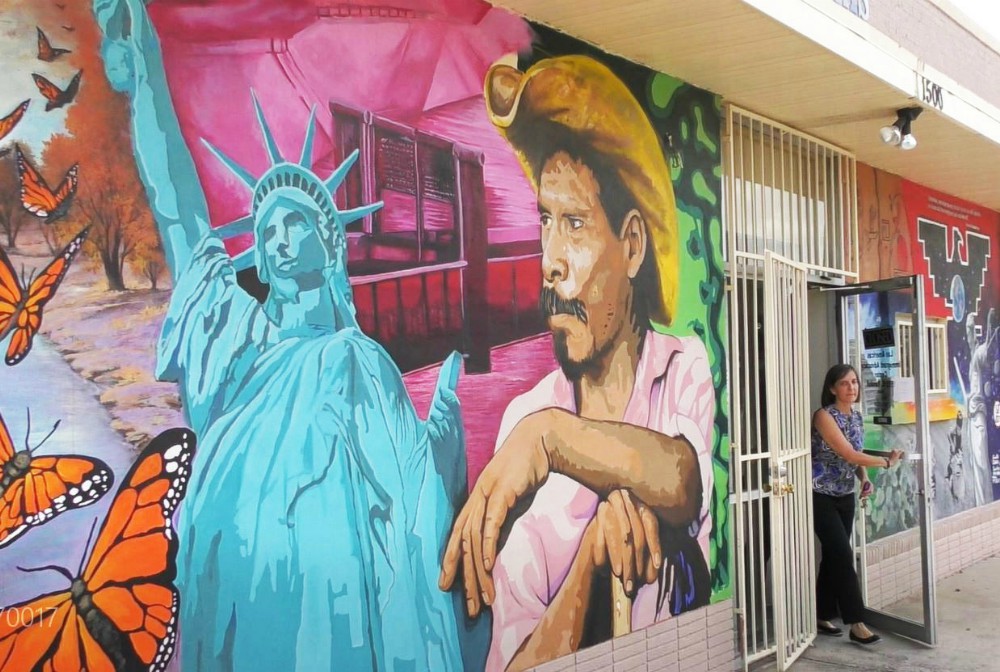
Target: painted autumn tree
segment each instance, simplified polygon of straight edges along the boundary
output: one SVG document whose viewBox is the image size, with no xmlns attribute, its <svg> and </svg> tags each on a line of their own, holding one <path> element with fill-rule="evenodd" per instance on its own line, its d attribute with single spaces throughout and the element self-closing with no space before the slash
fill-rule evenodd
<svg viewBox="0 0 1000 672">
<path fill-rule="evenodd" d="M 59 238 L 64 242 L 85 226 L 91 226 L 89 237 L 83 251 L 103 269 L 110 291 L 126 290 L 126 267 L 146 277 L 155 289 L 164 265 L 163 255 L 147 200 L 133 160 L 129 129 L 128 101 L 123 95 L 113 90 L 106 79 L 100 55 L 100 32 L 85 3 L 69 3 L 64 10 L 56 10 L 53 3 L 43 3 L 39 8 L 40 21 L 48 20 L 50 25 L 69 22 L 75 27 L 72 66 L 84 72 L 76 101 L 67 109 L 66 134 L 52 138 L 44 151 L 45 172 L 54 178 L 75 162 L 79 162 L 79 184 L 74 203 L 64 220 L 58 223 Z"/>
<path fill-rule="evenodd" d="M 24 226 L 29 220 L 30 215 L 24 211 L 20 204 L 20 186 L 17 174 L 15 158 L 12 150 L 0 159 L 0 231 L 3 235 L 4 246 L 9 249 L 15 247 L 18 236 Z M 26 147 L 24 152 L 28 152 Z"/>
<path fill-rule="evenodd" d="M 159 282 L 166 269 L 165 259 L 157 231 L 154 226 L 150 225 L 142 228 L 136 244 L 133 266 L 150 284 L 152 290 L 157 290 Z"/>
</svg>

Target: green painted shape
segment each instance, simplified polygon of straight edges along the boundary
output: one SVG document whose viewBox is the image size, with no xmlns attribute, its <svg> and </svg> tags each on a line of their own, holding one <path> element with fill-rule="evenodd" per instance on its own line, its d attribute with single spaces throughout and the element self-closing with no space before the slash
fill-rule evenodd
<svg viewBox="0 0 1000 672">
<path fill-rule="evenodd" d="M 705 128 L 703 113 L 703 110 L 699 107 L 695 107 L 694 112 L 696 119 L 696 134 L 698 141 L 702 143 L 714 153 L 718 152 L 718 146 L 709 136 Z"/>
<path fill-rule="evenodd" d="M 655 73 L 651 79 L 649 90 L 649 99 L 654 111 L 661 111 L 667 108 L 671 99 L 675 93 L 684 83 L 680 80 L 662 73 Z"/>
<path fill-rule="evenodd" d="M 713 205 L 717 205 L 718 201 L 717 195 L 712 189 L 707 182 L 705 176 L 702 171 L 698 170 L 693 172 L 692 181 L 695 191 L 698 195 Z"/>
</svg>

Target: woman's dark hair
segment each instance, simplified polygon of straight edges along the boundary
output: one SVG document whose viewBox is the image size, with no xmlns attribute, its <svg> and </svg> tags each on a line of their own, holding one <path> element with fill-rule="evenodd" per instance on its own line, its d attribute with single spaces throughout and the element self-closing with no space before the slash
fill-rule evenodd
<svg viewBox="0 0 1000 672">
<path fill-rule="evenodd" d="M 831 389 L 836 383 L 842 379 L 849 373 L 854 373 L 857 378 L 857 372 L 853 366 L 841 363 L 835 365 L 829 369 L 825 377 L 821 393 L 821 407 L 825 408 L 835 403 L 836 399 Z"/>
</svg>

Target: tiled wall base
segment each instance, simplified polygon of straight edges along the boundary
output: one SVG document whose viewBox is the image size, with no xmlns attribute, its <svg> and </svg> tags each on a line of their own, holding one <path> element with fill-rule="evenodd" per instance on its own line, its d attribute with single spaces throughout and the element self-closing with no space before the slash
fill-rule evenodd
<svg viewBox="0 0 1000 672">
<path fill-rule="evenodd" d="M 938 581 L 990 556 L 1000 553 L 1000 501 L 945 518 L 934 523 L 935 574 Z M 918 593 L 921 588 L 919 534 L 903 533 L 869 544 L 867 551 L 867 602 L 870 607 L 881 608 Z"/>
<path fill-rule="evenodd" d="M 648 628 L 553 661 L 535 668 L 537 672 L 730 672 L 740 667 L 736 651 L 732 601 L 728 600 L 654 625 Z M 1000 501 L 989 505 L 970 510 L 935 523 L 935 576 L 940 580 L 990 556 L 1000 553 Z M 917 592 L 920 584 L 919 538 L 915 535 L 895 535 L 868 547 L 868 604 L 874 608 L 884 607 Z"/>
<path fill-rule="evenodd" d="M 647 628 L 580 651 L 574 655 L 564 657 L 535 668 L 536 672 L 732 672 L 740 663 L 736 653 L 732 600 L 727 600 L 653 625 Z"/>
</svg>

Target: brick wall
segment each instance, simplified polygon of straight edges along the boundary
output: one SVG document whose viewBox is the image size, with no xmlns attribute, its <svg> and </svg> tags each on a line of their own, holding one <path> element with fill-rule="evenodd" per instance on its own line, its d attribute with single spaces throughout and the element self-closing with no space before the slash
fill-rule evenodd
<svg viewBox="0 0 1000 672">
<path fill-rule="evenodd" d="M 731 672 L 740 666 L 735 647 L 735 635 L 732 600 L 728 600 L 655 624 L 644 630 L 625 635 L 535 668 L 536 672 Z"/>
<path fill-rule="evenodd" d="M 1000 107 L 1000 55 L 975 37 L 928 0 L 875 0 L 869 3 L 870 11 L 869 24 L 934 68 L 993 105 Z"/>
<path fill-rule="evenodd" d="M 993 555 L 1000 553 L 1000 502 L 995 502 L 934 522 L 934 542 L 935 574 L 938 581 Z M 867 604 L 873 608 L 881 608 L 918 593 L 921 588 L 919 535 L 896 535 L 869 545 L 867 549 L 868 587 Z"/>
</svg>

